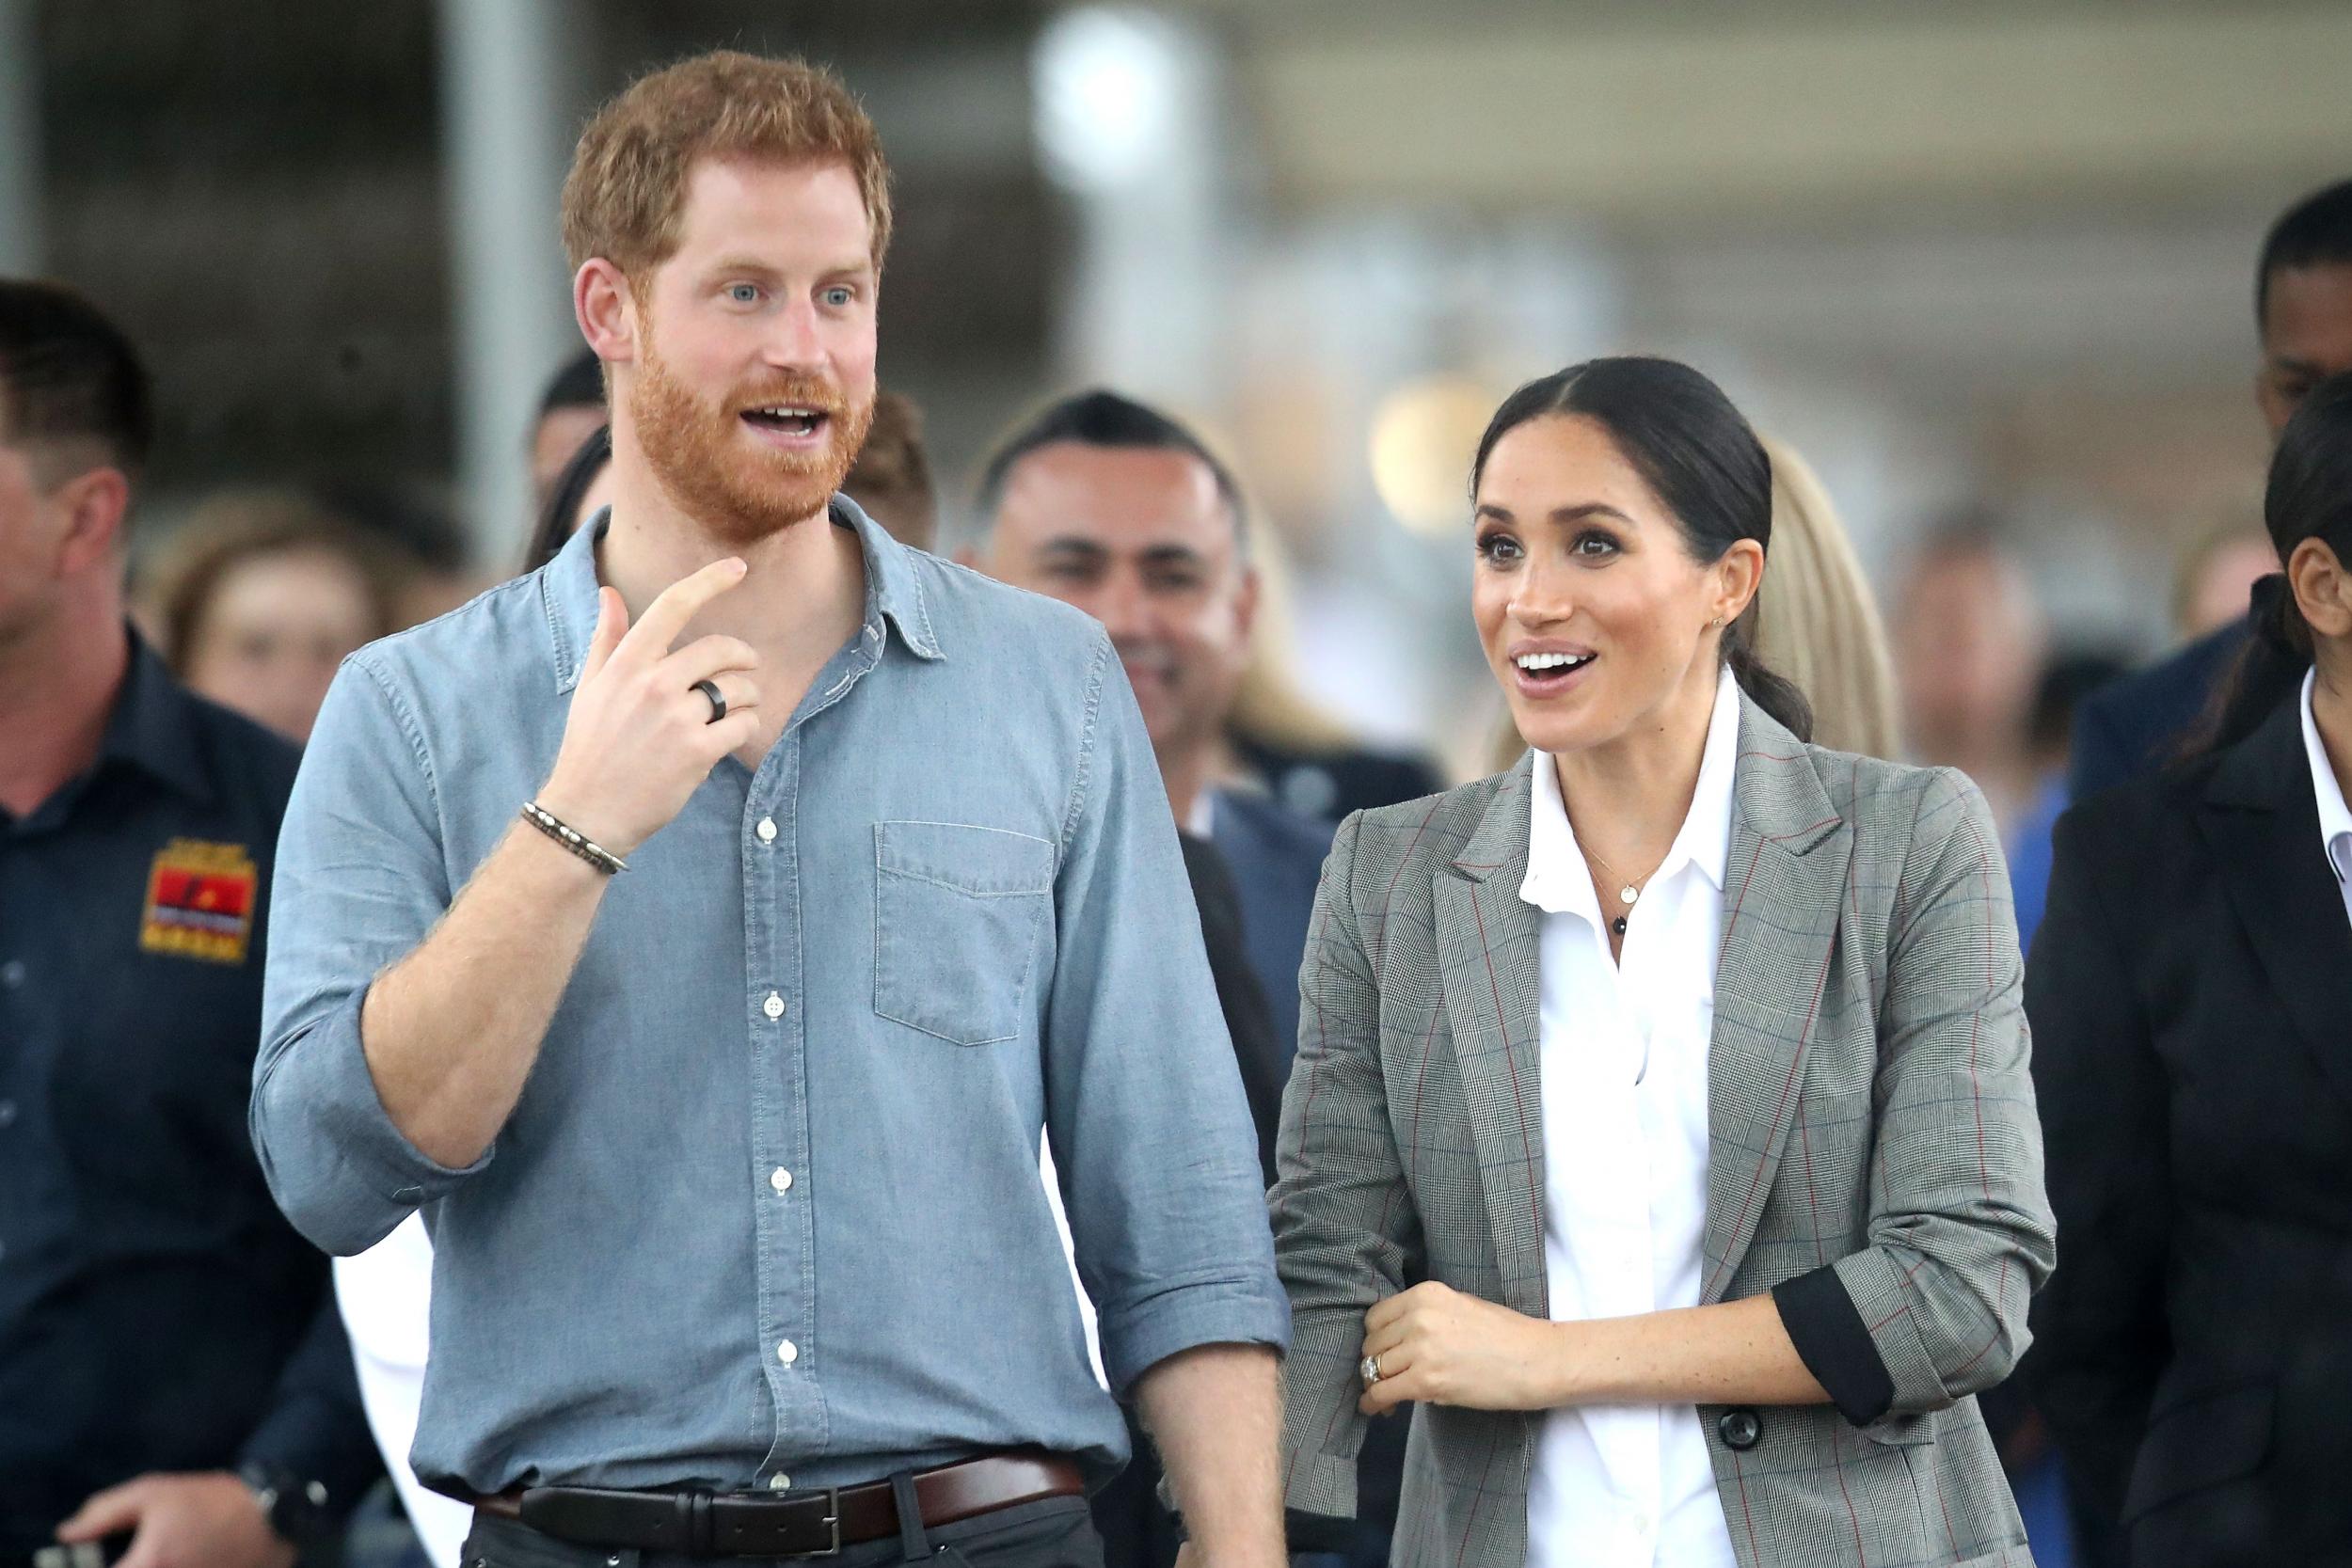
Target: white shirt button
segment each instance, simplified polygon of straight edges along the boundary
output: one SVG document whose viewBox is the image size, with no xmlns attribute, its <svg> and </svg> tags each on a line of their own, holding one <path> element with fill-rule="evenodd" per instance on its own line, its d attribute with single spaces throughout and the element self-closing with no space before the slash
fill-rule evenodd
<svg viewBox="0 0 2352 1568">
<path fill-rule="evenodd" d="M 778 1194 L 786 1193 L 792 1187 L 794 1179 L 788 1169 L 778 1167 L 771 1172 L 770 1180 L 771 1187 Z"/>
<path fill-rule="evenodd" d="M 786 1005 L 779 994 L 771 991 L 768 995 L 762 1006 L 765 1015 L 771 1020 L 779 1019 L 786 1011 Z"/>
<path fill-rule="evenodd" d="M 785 1340 L 778 1346 L 777 1354 L 781 1363 L 789 1367 L 797 1361 L 799 1354 L 797 1347 L 792 1341 Z"/>
<path fill-rule="evenodd" d="M 768 1483 L 771 1490 L 781 1492 L 790 1489 L 790 1477 L 782 1473 L 776 1473 L 770 1477 Z"/>
<path fill-rule="evenodd" d="M 756 837 L 763 843 L 772 843 L 778 835 L 778 828 L 771 817 L 763 817 L 755 826 L 755 831 Z"/>
</svg>

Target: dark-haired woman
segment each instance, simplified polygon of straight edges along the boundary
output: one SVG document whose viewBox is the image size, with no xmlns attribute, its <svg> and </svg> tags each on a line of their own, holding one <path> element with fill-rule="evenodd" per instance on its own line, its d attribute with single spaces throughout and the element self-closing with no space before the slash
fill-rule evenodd
<svg viewBox="0 0 2352 1568">
<path fill-rule="evenodd" d="M 1473 469 L 1474 622 L 1531 754 L 1508 772 L 1432 799 L 1349 817 L 1327 864 L 1304 974 L 1301 1044 L 1285 1101 L 1273 1218 L 1295 1317 L 1285 1453 L 1293 1509 L 1346 1514 L 1365 1416 L 1409 1402 L 1415 1412 L 1394 1560 L 1455 1568 L 2028 1562 L 2016 1511 L 1970 1395 L 2002 1378 L 2023 1345 L 2026 1302 L 2053 1261 L 2006 879 L 1987 806 L 1966 779 L 1812 748 L 1804 700 L 1747 652 L 1746 621 L 1770 545 L 1771 468 L 1751 429 L 1709 380 L 1672 361 L 1618 357 L 1579 365 L 1518 389 L 1493 417 Z"/>
<path fill-rule="evenodd" d="M 2084 1239 L 2034 1312 L 2038 1343 L 2027 1370 L 2087 1505 L 2124 1527 L 2134 1565 L 2352 1562 L 2352 1495 L 2343 1472 L 2352 1443 L 2352 818 L 2344 800 L 2352 777 L 2352 379 L 2313 391 L 2283 432 L 2267 482 L 2265 520 L 2283 570 L 2256 587 L 2257 631 L 2202 752 L 2168 773 L 2098 796 L 2060 820 L 2047 911 L 2034 947 L 2027 994 L 2051 1164 L 2051 1196 L 2066 1234 Z"/>
<path fill-rule="evenodd" d="M 610 504 L 612 486 L 610 474 L 612 451 L 610 426 L 599 426 L 562 467 L 551 483 L 525 553 L 524 571 L 536 570 L 550 562 L 581 524 Z"/>
</svg>

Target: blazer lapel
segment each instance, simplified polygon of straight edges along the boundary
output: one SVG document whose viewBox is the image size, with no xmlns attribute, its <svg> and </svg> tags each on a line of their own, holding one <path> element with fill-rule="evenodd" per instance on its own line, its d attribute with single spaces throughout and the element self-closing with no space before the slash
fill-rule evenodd
<svg viewBox="0 0 2352 1568">
<path fill-rule="evenodd" d="M 1830 800 L 1807 747 L 1743 696 L 1734 811 L 1724 897 L 1724 935 L 1717 969 L 1709 1065 L 1709 1156 L 1701 1304 L 1717 1303 L 1753 1240 L 1794 1119 L 1803 1067 L 1849 891 L 1851 833 L 1840 810 Z"/>
<path fill-rule="evenodd" d="M 2215 770 L 2198 812 L 2199 826 L 2214 852 L 2220 878 L 2272 989 L 2329 1081 L 2352 1102 L 2352 931 L 2339 889 L 2324 860 L 2314 786 L 2302 736 L 2300 699 L 2286 703 L 2256 732 L 2229 752 Z"/>
<path fill-rule="evenodd" d="M 1467 1100 L 1500 1266 L 1505 1305 L 1528 1316 L 1548 1317 L 1541 1196 L 1545 1166 L 1538 1071 L 1540 912 L 1518 896 L 1528 867 L 1530 756 L 1505 777 L 1459 858 L 1434 875 L 1436 937 L 1446 1011 Z"/>
</svg>

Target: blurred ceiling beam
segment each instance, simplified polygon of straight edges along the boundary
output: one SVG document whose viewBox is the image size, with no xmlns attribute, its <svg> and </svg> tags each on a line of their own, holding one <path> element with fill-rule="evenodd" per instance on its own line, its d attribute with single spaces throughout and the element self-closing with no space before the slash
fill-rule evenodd
<svg viewBox="0 0 2352 1568">
<path fill-rule="evenodd" d="M 2173 198 L 2250 176 L 2328 178 L 2348 163 L 2344 83 L 2352 77 L 2352 6 L 2210 11 L 2081 10 L 1798 13 L 1761 23 L 1744 10 L 1706 30 L 1583 15 L 1537 21 L 1523 13 L 1461 23 L 1443 32 L 1391 27 L 1258 33 L 1240 49 L 1241 85 L 1258 114 L 1272 196 L 1295 205 L 1444 199 L 1487 209 L 1547 203 L 1638 224 L 1955 201 L 1976 205 L 2068 197 Z"/>
<path fill-rule="evenodd" d="M 38 274 L 41 269 L 45 251 L 42 219 L 42 169 L 34 0 L 0 0 L 0 276 Z"/>
</svg>

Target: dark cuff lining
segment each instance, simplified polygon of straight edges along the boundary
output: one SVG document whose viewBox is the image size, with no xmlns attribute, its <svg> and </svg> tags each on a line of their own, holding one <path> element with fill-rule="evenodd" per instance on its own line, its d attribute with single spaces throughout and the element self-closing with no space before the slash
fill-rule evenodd
<svg viewBox="0 0 2352 1568">
<path fill-rule="evenodd" d="M 1786 1329 L 1802 1361 L 1824 1388 L 1842 1416 L 1857 1427 L 1876 1420 L 1891 1408 L 1894 1391 L 1891 1376 L 1845 1285 L 1832 1267 L 1823 1267 L 1774 1286 L 1772 1294 Z"/>
<path fill-rule="evenodd" d="M 1359 1544 L 1360 1528 L 1355 1520 L 1312 1513 L 1294 1508 L 1284 1511 L 1288 1549 L 1294 1553 L 1321 1553 L 1352 1554 Z"/>
</svg>

